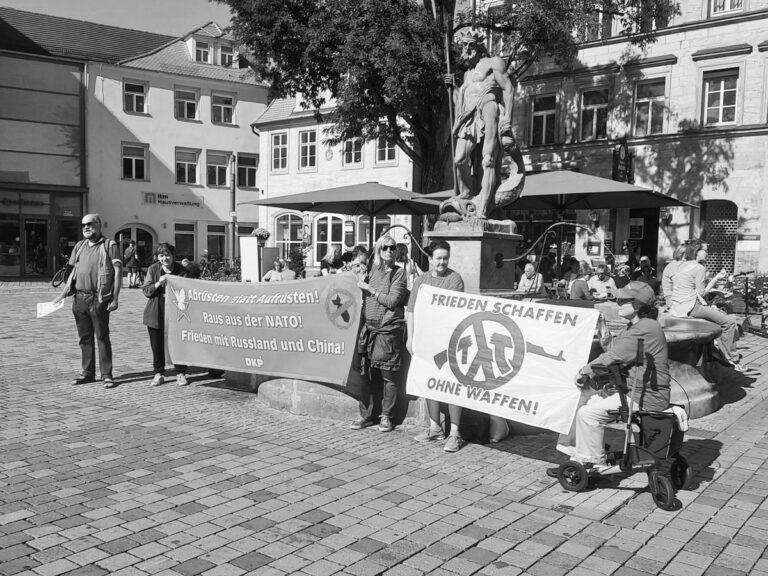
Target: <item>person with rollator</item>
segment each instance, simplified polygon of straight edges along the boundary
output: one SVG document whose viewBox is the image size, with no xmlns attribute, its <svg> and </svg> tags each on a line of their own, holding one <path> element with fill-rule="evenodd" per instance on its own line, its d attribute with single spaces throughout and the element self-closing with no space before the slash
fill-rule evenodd
<svg viewBox="0 0 768 576">
<path fill-rule="evenodd" d="M 625 287 L 617 290 L 617 300 L 620 316 L 629 322 L 628 326 L 615 337 L 610 349 L 582 368 L 576 376 L 577 385 L 581 386 L 582 376 L 595 376 L 593 369 L 605 368 L 615 364 L 623 366 L 632 364 L 636 357 L 638 340 L 644 340 L 644 361 L 642 365 L 632 366 L 629 372 L 628 381 L 635 381 L 634 394 L 631 399 L 633 410 L 664 411 L 670 406 L 670 373 L 668 357 L 668 347 L 661 325 L 657 320 L 658 312 L 653 289 L 643 282 L 632 281 Z M 571 460 L 585 464 L 591 464 L 598 470 L 607 467 L 604 446 L 604 426 L 616 419 L 608 412 L 620 409 L 621 401 L 618 391 L 604 389 L 599 392 L 584 390 L 583 395 L 593 394 L 577 411 L 571 435 L 559 437 L 557 449 L 567 454 Z M 558 467 L 546 469 L 549 477 L 557 477 Z"/>
</svg>

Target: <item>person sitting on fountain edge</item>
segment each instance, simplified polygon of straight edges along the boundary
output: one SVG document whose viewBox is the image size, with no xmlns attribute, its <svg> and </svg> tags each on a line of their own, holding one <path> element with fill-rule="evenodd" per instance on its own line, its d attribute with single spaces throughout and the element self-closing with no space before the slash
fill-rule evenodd
<svg viewBox="0 0 768 576">
<path fill-rule="evenodd" d="M 636 381 L 633 398 L 627 400 L 633 402 L 633 408 L 654 411 L 665 411 L 670 405 L 670 373 L 667 342 L 660 324 L 657 320 L 658 314 L 653 289 L 645 283 L 634 281 L 617 291 L 617 301 L 620 315 L 630 322 L 629 326 L 617 335 L 610 349 L 582 368 L 576 376 L 577 382 L 582 375 L 594 375 L 593 368 L 630 364 L 636 357 L 638 339 L 644 339 L 644 363 L 640 366 L 633 366 L 624 385 L 630 387 L 629 382 Z M 586 404 L 578 409 L 575 418 L 575 446 L 558 445 L 558 449 L 567 452 L 571 460 L 600 467 L 606 465 L 604 446 L 604 427 L 615 419 L 608 412 L 621 408 L 619 392 L 610 394 L 604 389 L 590 397 Z M 547 469 L 547 476 L 557 477 L 558 467 Z"/>
</svg>

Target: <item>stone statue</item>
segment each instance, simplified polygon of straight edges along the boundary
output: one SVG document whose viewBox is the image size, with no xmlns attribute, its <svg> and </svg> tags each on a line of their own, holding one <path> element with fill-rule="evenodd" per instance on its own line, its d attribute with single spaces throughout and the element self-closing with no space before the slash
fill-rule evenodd
<svg viewBox="0 0 768 576">
<path fill-rule="evenodd" d="M 484 44 L 482 35 L 468 34 L 460 38 L 462 57 L 468 66 L 463 82 L 455 93 L 456 117 L 452 132 L 457 139 L 454 161 L 456 178 L 458 183 L 458 195 L 444 202 L 441 208 L 441 220 L 448 222 L 475 218 L 483 220 L 493 215 L 496 210 L 518 199 L 524 183 L 524 163 L 512 133 L 511 124 L 513 85 L 506 71 L 506 64 L 502 58 L 489 56 Z M 453 75 L 446 75 L 446 83 L 453 83 Z"/>
</svg>

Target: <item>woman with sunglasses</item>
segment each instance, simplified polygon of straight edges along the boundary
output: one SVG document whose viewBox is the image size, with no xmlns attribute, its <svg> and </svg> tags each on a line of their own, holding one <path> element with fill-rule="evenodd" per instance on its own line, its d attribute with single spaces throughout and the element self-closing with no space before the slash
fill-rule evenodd
<svg viewBox="0 0 768 576">
<path fill-rule="evenodd" d="M 404 305 L 407 297 L 406 274 L 404 269 L 397 266 L 395 257 L 396 243 L 392 237 L 386 234 L 376 242 L 373 263 L 368 280 L 360 279 L 357 284 L 364 292 L 364 323 L 360 333 L 358 344 L 363 374 L 359 405 L 360 417 L 351 424 L 350 428 L 357 430 L 373 425 L 376 414 L 380 411 L 381 416 L 379 427 L 380 432 L 388 432 L 393 430 L 391 414 L 397 400 L 404 332 Z"/>
</svg>

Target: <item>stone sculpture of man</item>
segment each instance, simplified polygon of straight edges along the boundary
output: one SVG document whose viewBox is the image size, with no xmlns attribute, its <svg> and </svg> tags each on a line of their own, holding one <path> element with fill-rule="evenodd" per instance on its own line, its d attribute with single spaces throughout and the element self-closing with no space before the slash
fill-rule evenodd
<svg viewBox="0 0 768 576">
<path fill-rule="evenodd" d="M 454 161 L 460 195 L 445 202 L 441 211 L 484 219 L 495 209 L 516 199 L 522 187 L 524 172 L 522 157 L 516 146 L 511 127 L 511 117 L 513 94 L 513 85 L 506 71 L 506 64 L 502 58 L 488 55 L 481 35 L 469 34 L 461 37 L 462 55 L 468 67 L 462 84 L 456 92 L 456 118 L 453 128 L 453 134 L 457 139 Z M 511 165 L 509 177 L 499 186 L 504 155 Z M 446 76 L 446 82 L 452 82 L 452 76 Z M 480 149 L 479 159 L 476 150 L 479 145 Z"/>
</svg>

